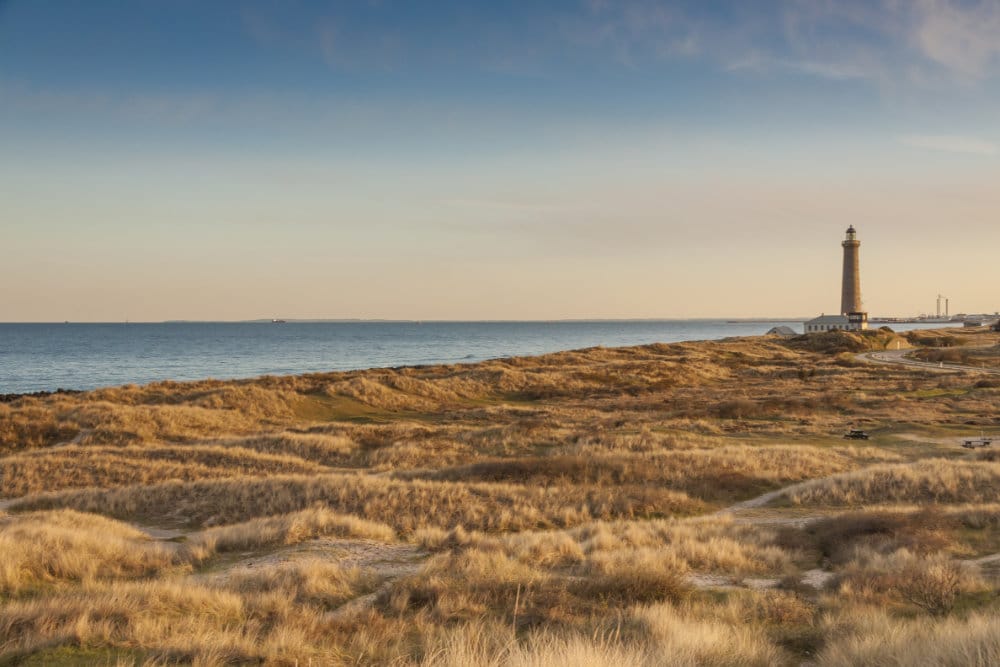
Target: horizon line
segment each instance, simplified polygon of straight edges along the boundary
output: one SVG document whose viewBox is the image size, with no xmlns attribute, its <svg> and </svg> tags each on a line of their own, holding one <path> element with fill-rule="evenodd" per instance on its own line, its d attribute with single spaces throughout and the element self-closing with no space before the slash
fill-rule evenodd
<svg viewBox="0 0 1000 667">
<path fill-rule="evenodd" d="M 176 319 L 154 320 L 44 320 L 28 321 L 0 320 L 0 324 L 177 324 L 185 323 L 226 324 L 255 323 L 535 323 L 558 322 L 661 322 L 694 321 L 773 322 L 797 321 L 810 318 L 767 316 L 697 316 L 693 317 L 592 317 L 548 318 L 486 318 L 482 319 L 440 318 L 264 318 L 238 319 Z"/>
<path fill-rule="evenodd" d="M 585 322 L 678 322 L 721 321 L 737 323 L 805 322 L 816 315 L 790 317 L 772 316 L 708 316 L 686 317 L 590 317 L 568 318 L 494 318 L 482 319 L 432 318 L 425 319 L 407 318 L 280 318 L 218 319 L 116 320 L 60 320 L 12 321 L 0 320 L 0 324 L 15 325 L 42 324 L 103 324 L 240 324 L 263 323 L 392 323 L 406 324 L 439 323 L 562 323 Z M 923 315 L 880 315 L 869 318 L 877 320 L 887 319 L 913 320 L 935 316 Z M 997 313 L 962 313 L 962 315 L 996 315 Z"/>
</svg>

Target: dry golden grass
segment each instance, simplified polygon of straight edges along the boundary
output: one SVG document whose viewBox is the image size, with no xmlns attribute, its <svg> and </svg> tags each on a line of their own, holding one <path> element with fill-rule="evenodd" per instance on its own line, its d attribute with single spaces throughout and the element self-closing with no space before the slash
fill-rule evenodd
<svg viewBox="0 0 1000 667">
<path fill-rule="evenodd" d="M 891 333 L 840 333 L 792 340 L 750 339 L 577 351 L 472 364 L 127 387 L 0 402 L 0 498 L 15 498 L 0 522 L 0 664 L 139 664 L 550 665 L 555 664 L 686 665 L 917 664 L 987 664 L 994 656 L 998 581 L 992 566 L 959 562 L 1000 551 L 1000 462 L 947 445 L 969 431 L 997 430 L 1000 389 L 976 376 L 861 364 L 852 353 L 895 344 Z M 798 482 L 782 503 L 721 516 L 696 516 Z M 102 517 L 200 529 L 173 542 L 155 541 L 126 524 Z M 874 433 L 866 447 L 848 447 L 840 434 L 857 425 Z"/>
<path fill-rule="evenodd" d="M 223 590 L 235 592 L 242 596 L 253 595 L 276 595 L 300 605 L 312 607 L 317 610 L 334 610 L 348 601 L 373 590 L 377 582 L 374 576 L 357 568 L 346 569 L 334 562 L 312 558 L 280 563 L 271 567 L 235 572 L 219 579 L 212 584 Z"/>
<path fill-rule="evenodd" d="M 26 449 L 35 448 L 71 440 L 81 429 L 73 423 L 60 423 L 51 400 L 44 403 L 38 399 L 23 398 L 12 404 L 0 403 L 0 454 Z"/>
<path fill-rule="evenodd" d="M 966 518 L 953 511 L 947 512 L 935 506 L 904 509 L 899 508 L 868 510 L 849 512 L 814 522 L 805 531 L 824 557 L 834 564 L 842 564 L 855 559 L 858 549 L 884 554 L 888 554 L 902 549 L 922 555 L 944 551 L 957 555 L 970 555 L 957 550 L 962 548 L 955 535 L 961 528 Z M 975 512 L 987 524 L 981 508 Z"/>
<path fill-rule="evenodd" d="M 441 469 L 430 472 L 402 474 L 402 478 L 417 478 L 454 481 L 486 481 L 542 486 L 565 484 L 623 488 L 632 485 L 660 485 L 710 500 L 743 498 L 793 482 L 822 477 L 856 467 L 859 462 L 899 460 L 900 455 L 871 448 L 824 448 L 801 446 L 772 445 L 767 447 L 731 446 L 703 450 L 660 451 L 651 453 L 601 454 L 586 457 L 575 454 L 532 456 L 486 461 L 459 467 Z"/>
<path fill-rule="evenodd" d="M 476 623 L 460 626 L 443 638 L 439 644 L 431 647 L 428 657 L 418 663 L 422 667 L 540 667 L 550 665 L 585 665 L 597 667 L 643 667 L 657 663 L 639 646 L 622 644 L 606 637 L 589 637 L 576 635 L 536 634 L 523 644 L 514 641 L 504 627 Z"/>
<path fill-rule="evenodd" d="M 354 516 L 337 514 L 319 506 L 290 514 L 254 519 L 246 522 L 213 528 L 202 531 L 191 538 L 188 542 L 210 552 L 243 551 L 278 545 L 290 545 L 319 537 L 331 536 L 369 539 L 390 542 L 396 539 L 395 532 L 387 525 L 361 519 Z"/>
<path fill-rule="evenodd" d="M 935 349 L 922 349 L 914 353 L 915 358 L 935 363 L 939 362 L 960 364 L 988 368 L 1000 368 L 1000 346 L 995 345 L 988 347 L 951 347 Z"/>
<path fill-rule="evenodd" d="M 983 591 L 987 587 L 972 567 L 958 563 L 944 555 L 919 556 L 903 549 L 885 555 L 865 548 L 856 548 L 851 559 L 837 575 L 837 591 L 841 597 L 864 602 L 885 605 L 893 602 L 913 605 L 931 614 L 942 615 L 951 611 L 960 595 Z"/>
<path fill-rule="evenodd" d="M 60 645 L 85 649 L 133 649 L 138 646 L 151 658 L 179 663 L 226 664 L 253 662 L 268 658 L 281 661 L 335 656 L 333 651 L 314 648 L 323 630 L 318 614 L 300 612 L 293 601 L 282 594 L 264 592 L 245 596 L 190 582 L 166 581 L 124 582 L 88 586 L 39 598 L 8 602 L 0 611 L 0 659 L 11 661 Z"/>
<path fill-rule="evenodd" d="M 509 531 L 550 526 L 570 526 L 597 518 L 657 516 L 698 511 L 703 505 L 682 493 L 667 489 L 639 488 L 633 495 L 620 496 L 612 489 L 597 491 L 568 487 L 541 488 L 498 484 L 471 484 L 419 481 L 408 482 L 364 475 L 329 474 L 313 476 L 282 476 L 167 483 L 116 489 L 67 491 L 29 496 L 11 506 L 18 510 L 68 508 L 126 518 L 135 516 L 168 524 L 181 522 L 193 526 L 233 523 L 257 517 L 284 514 L 321 504 L 339 513 L 350 513 L 364 519 L 384 521 L 400 532 L 409 533 L 419 528 L 460 526 L 483 531 Z"/>
<path fill-rule="evenodd" d="M 872 665 L 891 667 L 933 666 L 938 667 L 985 667 L 1000 664 L 1000 617 L 994 613 L 977 613 L 965 618 L 954 618 L 935 620 L 923 617 L 909 620 L 893 617 L 883 611 L 871 609 L 862 613 L 854 612 L 831 620 L 826 630 L 831 639 L 817 658 L 817 664 L 823 667 L 865 667 Z"/>
<path fill-rule="evenodd" d="M 239 438 L 226 441 L 209 441 L 203 444 L 216 444 L 241 450 L 252 450 L 271 455 L 292 457 L 328 466 L 341 466 L 354 464 L 359 447 L 355 441 L 345 435 L 331 435 L 320 433 L 281 432 L 274 434 L 260 434 L 245 438 Z"/>
<path fill-rule="evenodd" d="M 737 666 L 769 666 L 787 662 L 788 658 L 781 649 L 749 625 L 742 626 L 717 622 L 706 619 L 694 620 L 679 613 L 671 606 L 662 604 L 637 609 L 632 617 L 651 638 L 652 657 L 659 660 L 659 664 L 669 664 L 712 667 Z"/>
<path fill-rule="evenodd" d="M 535 566 L 565 570 L 570 567 L 580 571 L 606 571 L 610 568 L 628 569 L 630 563 L 654 557 L 670 562 L 677 571 L 722 572 L 738 575 L 782 574 L 791 568 L 795 552 L 780 544 L 777 531 L 746 524 L 737 524 L 729 517 L 705 519 L 597 522 L 564 531 L 522 532 L 500 537 L 468 532 L 459 528 L 454 530 L 426 529 L 416 533 L 415 538 L 422 547 L 435 551 L 459 549 L 502 552 L 518 561 Z"/>
<path fill-rule="evenodd" d="M 546 632 L 533 633 L 524 643 L 512 641 L 502 626 L 491 626 L 478 623 L 461 626 L 444 638 L 440 645 L 432 647 L 429 657 L 419 663 L 423 667 L 545 667 L 553 665 L 585 665 L 597 667 L 651 667 L 663 665 L 682 667 L 737 666 L 741 667 L 772 666 L 785 662 L 781 650 L 764 639 L 725 625 L 704 621 L 698 622 L 680 618 L 667 606 L 654 606 L 636 609 L 629 621 L 644 628 L 645 636 L 639 641 L 621 641 L 612 633 L 591 636 Z"/>
<path fill-rule="evenodd" d="M 776 547 L 777 533 L 752 526 L 741 526 L 726 518 L 709 520 L 597 523 L 566 531 L 523 533 L 500 537 L 461 531 L 423 531 L 416 536 L 426 548 L 445 551 L 419 574 L 395 583 L 383 600 L 385 613 L 429 615 L 437 624 L 499 616 L 518 629 L 576 627 L 611 614 L 619 627 L 631 605 L 667 601 L 675 603 L 690 599 L 694 592 L 687 576 L 692 572 L 724 572 L 731 575 L 782 574 L 796 570 L 792 562 L 795 553 Z M 687 632 L 697 628 L 712 628 L 692 637 L 666 632 L 664 626 L 634 634 L 627 648 L 639 656 L 640 664 L 655 664 L 658 660 L 686 664 L 765 664 L 781 651 L 765 637 L 749 644 L 742 643 L 752 632 L 712 622 L 709 617 L 695 618 L 680 626 Z M 768 622 L 802 622 L 789 603 L 772 607 L 773 614 L 762 613 Z M 714 645 L 722 636 L 736 643 Z"/>
<path fill-rule="evenodd" d="M 787 492 L 787 496 L 793 503 L 805 505 L 856 505 L 876 503 L 924 502 L 947 503 L 979 503 L 1000 501 L 1000 463 L 980 461 L 954 461 L 942 459 L 929 459 L 910 464 L 882 465 L 811 482 Z"/>
<path fill-rule="evenodd" d="M 811 622 L 810 612 L 801 613 L 795 598 L 781 593 L 742 595 L 740 601 L 721 608 L 715 605 L 677 606 L 667 603 L 637 606 L 621 611 L 612 625 L 594 628 L 589 635 L 549 630 L 531 632 L 520 642 L 504 624 L 476 621 L 458 626 L 431 647 L 428 657 L 418 664 L 425 666 L 492 665 L 502 666 L 597 665 L 634 665 L 643 667 L 656 665 L 703 666 L 753 666 L 795 664 L 794 658 L 769 638 L 763 625 L 764 615 L 749 621 L 742 613 L 748 609 L 759 610 L 795 609 L 800 621 Z"/>
<path fill-rule="evenodd" d="M 311 462 L 288 456 L 265 454 L 243 448 L 211 446 L 170 446 L 158 445 L 117 447 L 72 445 L 48 450 L 23 452 L 0 459 L 0 497 L 18 497 L 37 492 L 73 488 L 102 488 L 147 484 L 169 480 L 192 480 L 239 476 L 260 476 L 269 474 L 321 472 L 323 467 Z"/>
<path fill-rule="evenodd" d="M 170 546 L 151 541 L 142 533 L 124 524 L 97 516 L 78 513 L 70 510 L 34 513 L 0 520 L 0 597 L 60 582 L 91 582 L 95 580 L 148 577 L 163 571 L 189 565 L 192 559 L 189 553 L 183 555 Z"/>
</svg>

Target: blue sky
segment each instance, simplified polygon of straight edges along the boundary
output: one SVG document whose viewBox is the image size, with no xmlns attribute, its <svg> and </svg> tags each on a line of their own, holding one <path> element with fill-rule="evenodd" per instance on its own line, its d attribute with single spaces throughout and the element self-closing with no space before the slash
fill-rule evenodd
<svg viewBox="0 0 1000 667">
<path fill-rule="evenodd" d="M 837 308 L 839 240 L 848 223 L 860 228 L 865 303 L 876 314 L 929 311 L 941 291 L 962 311 L 1000 308 L 987 268 L 1000 242 L 996 213 L 1000 208 L 1000 3 L 940 0 L 488 3 L 484 2 L 63 2 L 0 0 L 0 217 L 9 258 L 0 267 L 2 320 L 230 319 L 266 317 L 551 318 L 566 317 L 677 317 L 806 314 Z"/>
</svg>

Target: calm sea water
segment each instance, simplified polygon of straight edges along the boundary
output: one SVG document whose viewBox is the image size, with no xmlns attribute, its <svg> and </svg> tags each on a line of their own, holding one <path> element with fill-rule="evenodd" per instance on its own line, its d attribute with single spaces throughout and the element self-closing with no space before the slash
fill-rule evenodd
<svg viewBox="0 0 1000 667">
<path fill-rule="evenodd" d="M 223 379 L 252 377 L 264 374 L 292 374 L 375 367 L 476 361 L 491 358 L 536 354 L 601 345 L 610 347 L 660 342 L 676 342 L 762 334 L 781 323 L 801 332 L 802 322 L 749 322 L 729 323 L 724 320 L 687 320 L 683 321 L 463 322 L 396 323 L 368 322 L 294 323 L 0 324 L 0 394 L 60 389 L 87 389 L 131 383 L 142 384 L 159 380 L 193 380 L 211 377 Z"/>
</svg>

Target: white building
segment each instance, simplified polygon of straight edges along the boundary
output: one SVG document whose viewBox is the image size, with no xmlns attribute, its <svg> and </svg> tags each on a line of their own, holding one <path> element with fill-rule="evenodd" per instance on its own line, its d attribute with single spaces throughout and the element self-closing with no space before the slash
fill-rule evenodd
<svg viewBox="0 0 1000 667">
<path fill-rule="evenodd" d="M 867 313 L 851 313 L 848 315 L 822 315 L 804 323 L 804 333 L 811 333 L 835 330 L 854 331 L 866 330 L 868 327 L 868 318 Z"/>
</svg>

